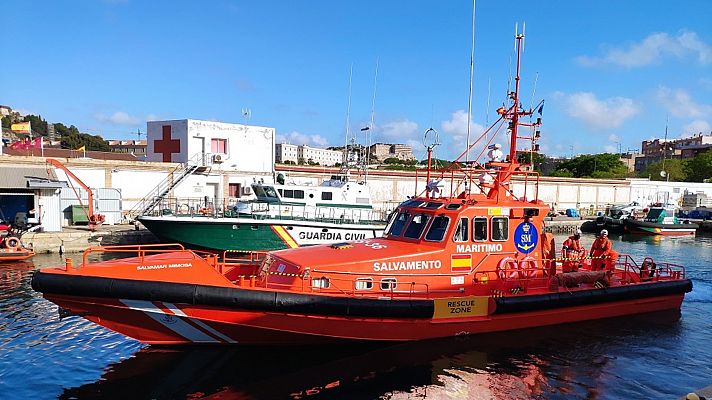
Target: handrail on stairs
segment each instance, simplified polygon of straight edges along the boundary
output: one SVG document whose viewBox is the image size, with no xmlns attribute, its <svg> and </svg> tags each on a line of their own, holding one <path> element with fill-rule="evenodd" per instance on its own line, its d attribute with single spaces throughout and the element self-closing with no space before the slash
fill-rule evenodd
<svg viewBox="0 0 712 400">
<path fill-rule="evenodd" d="M 170 191 L 181 183 L 188 176 L 194 173 L 200 169 L 212 167 L 213 153 L 200 152 L 193 155 L 186 163 L 182 163 L 173 170 L 154 188 L 149 191 L 128 213 L 129 218 L 135 218 L 151 211 Z"/>
</svg>

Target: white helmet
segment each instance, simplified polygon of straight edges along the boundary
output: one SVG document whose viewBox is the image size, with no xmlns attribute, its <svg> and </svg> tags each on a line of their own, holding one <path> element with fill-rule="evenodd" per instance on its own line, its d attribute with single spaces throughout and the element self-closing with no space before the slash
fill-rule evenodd
<svg viewBox="0 0 712 400">
<path fill-rule="evenodd" d="M 581 235 L 582 233 L 581 229 L 579 228 L 578 228 L 575 233 L 577 235 Z"/>
<path fill-rule="evenodd" d="M 600 234 L 602 235 L 600 236 L 606 236 L 608 235 L 608 231 L 606 229 L 602 229 L 604 230 L 601 230 Z"/>
</svg>

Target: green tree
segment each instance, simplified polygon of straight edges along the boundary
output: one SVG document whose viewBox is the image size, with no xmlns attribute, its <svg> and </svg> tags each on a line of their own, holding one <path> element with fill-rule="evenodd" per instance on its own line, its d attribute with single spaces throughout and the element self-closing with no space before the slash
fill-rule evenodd
<svg viewBox="0 0 712 400">
<path fill-rule="evenodd" d="M 82 133 L 74 126 L 67 127 L 63 124 L 57 123 L 55 124 L 55 130 L 61 137 L 61 147 L 67 149 L 76 149 L 85 146 L 86 150 L 110 152 L 111 149 L 107 142 L 100 136 Z"/>
<path fill-rule="evenodd" d="M 519 152 L 517 155 L 517 161 L 521 164 L 533 165 L 533 170 L 541 172 L 541 168 L 542 164 L 546 161 L 547 157 L 543 154 L 534 152 Z"/>
<path fill-rule="evenodd" d="M 712 149 L 699 154 L 691 159 L 687 160 L 685 167 L 685 171 L 687 175 L 687 180 L 691 182 L 702 182 L 706 179 L 712 178 Z"/>
<path fill-rule="evenodd" d="M 687 161 L 679 159 L 672 159 L 668 160 L 665 160 L 664 170 L 666 171 L 666 177 L 662 177 L 660 173 L 663 169 L 663 161 L 654 163 L 648 165 L 645 170 L 640 173 L 639 176 L 645 178 L 649 178 L 656 181 L 663 181 L 667 180 L 674 181 L 687 181 L 686 162 Z"/>
<path fill-rule="evenodd" d="M 579 178 L 584 177 L 607 178 L 621 178 L 626 176 L 628 171 L 626 165 L 621 161 L 617 155 L 606 153 L 603 154 L 587 155 L 581 155 L 561 163 L 557 167 L 555 172 L 559 170 L 568 170 L 575 177 Z M 557 175 L 552 174 L 552 176 L 561 176 Z"/>
<path fill-rule="evenodd" d="M 24 118 L 24 122 L 30 122 L 31 127 L 33 134 L 43 136 L 47 136 L 48 130 L 48 125 L 46 121 L 40 116 L 30 115 L 26 115 Z"/>
<path fill-rule="evenodd" d="M 7 115 L 2 117 L 2 128 L 6 129 L 10 129 L 12 122 L 12 117 L 11 115 Z"/>
<path fill-rule="evenodd" d="M 557 168 L 557 169 L 553 171 L 550 175 L 550 176 L 557 177 L 574 177 L 574 175 L 572 172 L 565 168 Z"/>
<path fill-rule="evenodd" d="M 390 158 L 386 158 L 383 162 L 385 164 L 401 164 L 401 160 L 399 158 L 393 157 L 388 157 Z"/>
</svg>

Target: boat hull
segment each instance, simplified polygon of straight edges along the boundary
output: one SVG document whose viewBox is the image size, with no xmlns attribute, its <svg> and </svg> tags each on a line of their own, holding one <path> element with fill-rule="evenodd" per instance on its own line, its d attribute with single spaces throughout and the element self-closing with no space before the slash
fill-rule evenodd
<svg viewBox="0 0 712 400">
<path fill-rule="evenodd" d="M 165 216 L 167 217 L 139 217 L 139 221 L 163 243 L 180 243 L 192 248 L 238 251 L 242 252 L 276 250 L 334 242 L 370 239 L 381 236 L 385 225 L 377 224 L 347 224 L 328 222 L 318 222 L 291 220 L 240 218 L 181 217 Z"/>
<path fill-rule="evenodd" d="M 625 223 L 626 230 L 631 233 L 651 235 L 676 236 L 682 236 L 695 235 L 698 225 L 690 223 L 686 224 L 665 224 L 634 220 L 626 220 Z"/>
<path fill-rule="evenodd" d="M 691 282 L 686 280 L 630 285 L 602 289 L 489 298 L 491 313 L 476 317 L 435 317 L 433 300 L 388 300 L 300 294 L 262 290 L 218 287 L 201 285 L 150 282 L 88 277 L 73 277 L 37 272 L 33 281 L 33 288 L 44 293 L 46 298 L 72 313 L 145 343 L 154 344 L 295 344 L 352 341 L 407 341 L 512 330 L 667 310 L 679 309 L 685 293 L 691 290 Z"/>
<path fill-rule="evenodd" d="M 33 251 L 25 249 L 15 250 L 2 249 L 0 252 L 0 263 L 9 262 L 13 262 L 26 260 L 34 256 L 35 254 Z"/>
</svg>

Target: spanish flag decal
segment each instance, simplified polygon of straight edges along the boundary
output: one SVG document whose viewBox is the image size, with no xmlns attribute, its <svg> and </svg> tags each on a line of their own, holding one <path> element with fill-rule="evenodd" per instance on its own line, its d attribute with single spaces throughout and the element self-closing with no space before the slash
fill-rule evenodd
<svg viewBox="0 0 712 400">
<path fill-rule="evenodd" d="M 472 254 L 452 254 L 451 257 L 451 272 L 470 272 L 472 269 Z"/>
</svg>

